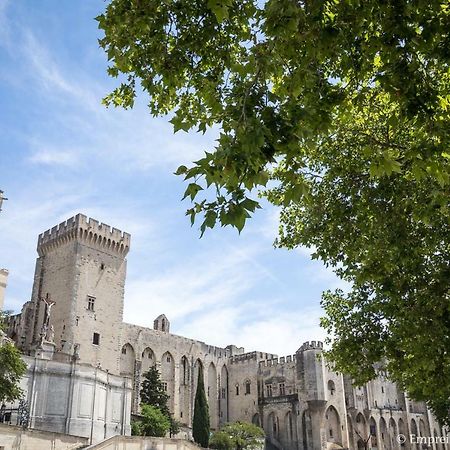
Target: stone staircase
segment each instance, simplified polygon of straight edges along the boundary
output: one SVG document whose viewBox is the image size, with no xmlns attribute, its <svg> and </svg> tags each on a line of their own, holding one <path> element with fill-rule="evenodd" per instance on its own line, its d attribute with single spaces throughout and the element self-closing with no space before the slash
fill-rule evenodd
<svg viewBox="0 0 450 450">
<path fill-rule="evenodd" d="M 95 444 L 78 448 L 88 450 L 145 450 L 149 449 L 154 450 L 201 450 L 201 447 L 190 441 L 181 439 L 163 438 L 136 436 L 129 436 L 117 435 L 104 440 Z"/>
</svg>

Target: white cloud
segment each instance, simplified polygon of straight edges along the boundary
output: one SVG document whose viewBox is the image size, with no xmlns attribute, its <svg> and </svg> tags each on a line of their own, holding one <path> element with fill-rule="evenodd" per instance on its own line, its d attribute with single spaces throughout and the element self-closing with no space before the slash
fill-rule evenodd
<svg viewBox="0 0 450 450">
<path fill-rule="evenodd" d="M 7 16 L 7 10 L 10 4 L 10 0 L 0 0 L 0 45 L 4 47 L 10 47 L 10 29 L 9 22 Z"/>
<path fill-rule="evenodd" d="M 45 149 L 35 151 L 29 158 L 29 162 L 33 163 L 47 165 L 52 165 L 73 166 L 77 164 L 78 160 L 76 153 L 72 151 L 63 150 Z"/>
<path fill-rule="evenodd" d="M 172 268 L 164 273 L 159 272 L 143 275 L 138 279 L 129 281 L 126 289 L 125 320 L 142 325 L 148 325 L 148 317 L 153 318 L 162 313 L 166 314 L 170 320 L 181 320 L 191 314 L 196 313 L 205 309 L 233 303 L 239 300 L 241 295 L 250 290 L 265 274 L 263 270 L 257 271 L 253 270 L 249 271 L 246 259 L 259 250 L 252 248 L 242 249 L 231 247 L 199 253 L 178 263 L 174 263 Z"/>
<path fill-rule="evenodd" d="M 78 156 L 89 162 L 93 157 L 115 167 L 128 171 L 147 171 L 160 167 L 173 171 L 180 163 L 188 163 L 202 156 L 204 151 L 211 148 L 218 131 L 213 130 L 203 135 L 194 132 L 173 134 L 173 129 L 167 118 L 152 119 L 142 98 L 137 100 L 134 109 L 128 111 L 112 108 L 106 109 L 101 103 L 101 98 L 110 90 L 106 79 L 101 83 L 88 77 L 85 70 L 76 66 L 69 68 L 58 62 L 48 49 L 33 34 L 30 30 L 20 32 L 16 45 L 18 51 L 23 55 L 22 68 L 27 84 L 31 83 L 40 94 L 48 109 L 55 111 L 51 123 L 47 125 L 53 133 L 40 130 L 33 130 L 31 136 L 26 140 L 39 142 L 41 148 L 55 149 L 61 145 L 61 137 L 68 144 L 75 148 Z M 61 162 L 68 163 L 69 158 L 66 153 L 61 154 L 52 150 L 43 150 L 32 156 L 33 161 L 46 163 Z M 58 109 L 62 109 L 63 113 L 57 113 Z"/>
<path fill-rule="evenodd" d="M 74 74 L 70 77 L 62 71 L 60 67 L 43 44 L 38 41 L 33 33 L 29 30 L 23 30 L 23 38 L 19 45 L 25 58 L 30 66 L 31 70 L 29 74 L 41 85 L 46 92 L 46 95 L 61 99 L 61 95 L 68 95 L 72 101 L 75 100 L 85 109 L 90 109 L 94 112 L 98 109 L 99 103 L 98 96 L 93 88 L 93 81 L 88 88 L 81 83 L 77 82 L 72 78 L 76 76 L 84 82 L 84 78 L 81 73 Z"/>
<path fill-rule="evenodd" d="M 283 309 L 277 312 L 266 298 L 258 302 L 241 303 L 221 308 L 208 309 L 189 321 L 183 324 L 180 330 L 182 335 L 193 336 L 199 339 L 218 346 L 223 346 L 232 344 L 245 347 L 245 351 L 251 351 L 255 350 L 278 354 L 280 357 L 292 354 L 306 341 L 324 339 L 324 330 L 319 327 L 319 319 L 324 313 L 319 309 L 306 308 L 300 310 L 292 305 L 290 310 L 286 310 L 286 306 L 281 301 L 278 306 Z"/>
</svg>

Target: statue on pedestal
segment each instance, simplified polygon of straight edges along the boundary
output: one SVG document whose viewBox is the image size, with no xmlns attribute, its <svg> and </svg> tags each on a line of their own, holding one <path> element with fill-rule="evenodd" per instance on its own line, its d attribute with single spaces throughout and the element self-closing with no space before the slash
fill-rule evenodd
<svg viewBox="0 0 450 450">
<path fill-rule="evenodd" d="M 56 302 L 51 300 L 49 294 L 47 293 L 45 298 L 41 298 L 41 301 L 44 302 L 45 306 L 44 319 L 40 335 L 41 337 L 40 341 L 41 347 L 44 342 L 54 343 L 54 338 L 55 334 L 53 325 L 50 326 L 50 322 L 51 310 L 53 306 L 54 306 Z"/>
</svg>

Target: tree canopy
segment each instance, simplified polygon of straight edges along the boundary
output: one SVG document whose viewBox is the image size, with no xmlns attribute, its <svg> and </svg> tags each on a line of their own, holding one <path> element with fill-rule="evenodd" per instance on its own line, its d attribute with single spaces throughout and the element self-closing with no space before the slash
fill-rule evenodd
<svg viewBox="0 0 450 450">
<path fill-rule="evenodd" d="M 141 415 L 140 419 L 132 422 L 132 431 L 133 435 L 164 437 L 170 429 L 170 420 L 160 409 L 154 406 L 146 404 L 141 405 Z"/>
<path fill-rule="evenodd" d="M 155 366 L 151 366 L 148 371 L 143 374 L 143 380 L 140 395 L 141 405 L 149 405 L 155 407 L 167 417 L 170 423 L 170 431 L 171 435 L 176 434 L 179 430 L 179 425 L 171 413 L 168 404 L 169 396 L 166 392 L 158 370 Z"/>
<path fill-rule="evenodd" d="M 158 369 L 154 366 L 151 366 L 148 371 L 143 374 L 143 379 L 141 387 L 140 396 L 141 403 L 151 405 L 158 408 L 165 414 L 169 414 L 168 402 L 169 396 L 166 392 L 162 383 Z"/>
<path fill-rule="evenodd" d="M 253 424 L 239 421 L 237 422 L 227 424 L 213 434 L 209 443 L 209 447 L 220 450 L 245 450 L 260 449 L 264 441 L 265 435 L 264 430 Z"/>
<path fill-rule="evenodd" d="M 12 402 L 20 398 L 23 393 L 19 385 L 22 377 L 26 371 L 26 366 L 21 357 L 21 353 L 3 334 L 2 330 L 6 320 L 7 314 L 1 311 L 0 312 L 0 403 L 7 402 Z"/>
<path fill-rule="evenodd" d="M 108 105 L 132 107 L 139 88 L 149 95 L 149 108 L 153 115 L 171 114 L 174 131 L 195 129 L 203 133 L 214 124 L 221 129 L 217 144 L 190 167 L 180 166 L 176 172 L 188 181 L 185 195 L 194 203 L 187 213 L 193 223 L 199 216 L 201 233 L 218 223 L 243 228 L 247 219 L 260 206 L 254 195 L 260 194 L 281 208 L 279 245 L 287 247 L 306 246 L 352 285 L 350 293 L 326 292 L 322 301 L 326 314 L 322 324 L 334 339 L 328 356 L 337 369 L 350 373 L 358 384 L 375 377 L 375 363 L 382 361 L 392 380 L 398 382 L 415 400 L 426 400 L 441 420 L 450 423 L 450 297 L 449 293 L 450 105 L 450 4 L 443 0 L 422 1 L 332 0 L 318 2 L 231 0 L 158 1 L 154 0 L 112 0 L 97 20 L 105 36 L 99 41 L 110 59 L 109 75 L 120 78 L 120 85 L 103 100 Z"/>
</svg>

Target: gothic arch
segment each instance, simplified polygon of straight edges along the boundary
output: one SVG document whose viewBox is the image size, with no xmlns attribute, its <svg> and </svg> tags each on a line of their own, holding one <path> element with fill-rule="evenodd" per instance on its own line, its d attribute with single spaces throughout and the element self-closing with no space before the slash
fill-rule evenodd
<svg viewBox="0 0 450 450">
<path fill-rule="evenodd" d="M 428 437 L 430 436 L 430 431 L 428 425 L 428 423 L 426 422 L 421 418 L 419 422 L 419 431 L 421 436 Z"/>
<path fill-rule="evenodd" d="M 391 417 L 389 421 L 388 432 L 389 443 L 389 447 L 388 448 L 392 449 L 396 448 L 398 443 L 397 438 L 398 434 L 397 429 L 397 425 L 394 419 Z"/>
<path fill-rule="evenodd" d="M 225 364 L 224 364 L 221 369 L 219 381 L 219 420 L 220 424 L 228 423 L 228 401 L 229 385 L 228 370 Z"/>
<path fill-rule="evenodd" d="M 205 385 L 205 389 L 206 391 L 206 386 L 205 373 L 202 361 L 198 358 L 197 358 L 194 364 L 193 377 L 192 383 L 193 385 L 193 392 L 194 398 L 196 394 L 199 375 L 200 371 L 203 375 L 203 380 Z"/>
<path fill-rule="evenodd" d="M 161 371 L 160 369 L 161 377 L 161 381 L 164 383 L 165 389 L 169 397 L 168 403 L 170 411 L 173 413 L 174 411 L 174 404 L 175 384 L 174 382 L 175 378 L 175 364 L 173 356 L 170 352 L 166 351 L 162 356 L 161 361 Z"/>
<path fill-rule="evenodd" d="M 389 448 L 389 439 L 387 427 L 385 419 L 381 417 L 379 422 L 380 438 L 382 444 L 381 448 Z"/>
<path fill-rule="evenodd" d="M 135 360 L 136 362 L 135 352 L 133 346 L 129 343 L 125 343 L 121 349 L 120 362 L 120 371 L 121 375 L 133 376 L 135 369 Z"/>
<path fill-rule="evenodd" d="M 285 417 L 286 430 L 286 434 L 287 440 L 290 443 L 294 441 L 295 440 L 295 436 L 294 432 L 295 428 L 294 423 L 293 416 L 291 411 L 288 411 Z"/>
<path fill-rule="evenodd" d="M 273 411 L 268 415 L 267 420 L 267 425 L 266 429 L 268 430 L 268 434 L 271 439 L 279 440 L 280 429 L 279 428 L 279 420 L 277 415 Z"/>
<path fill-rule="evenodd" d="M 210 425 L 212 429 L 218 429 L 218 402 L 217 379 L 217 371 L 215 365 L 211 362 L 208 368 L 208 378 L 207 395 L 209 408 L 210 420 Z"/>
<path fill-rule="evenodd" d="M 360 445 L 360 441 L 364 443 L 368 439 L 369 435 L 369 431 L 368 427 L 367 422 L 364 416 L 360 411 L 356 416 L 354 426 L 354 439 L 356 440 L 358 449 Z"/>
<path fill-rule="evenodd" d="M 416 421 L 415 421 L 413 417 L 411 420 L 410 427 L 410 434 L 413 435 L 418 436 L 418 430 Z M 413 449 L 417 449 L 418 447 L 416 442 L 412 442 L 411 444 L 411 448 Z"/>
<path fill-rule="evenodd" d="M 180 398 L 180 419 L 181 423 L 186 424 L 190 424 L 190 411 L 191 391 L 191 387 L 190 366 L 188 358 L 186 356 L 182 356 L 179 367 Z"/>
<path fill-rule="evenodd" d="M 378 430 L 376 422 L 372 416 L 369 421 L 369 431 L 371 436 L 370 441 L 370 446 L 368 447 L 378 448 Z"/>
<path fill-rule="evenodd" d="M 257 413 L 253 415 L 252 419 L 252 423 L 255 425 L 259 426 L 259 427 L 261 426 L 260 417 L 258 413 Z"/>
<path fill-rule="evenodd" d="M 333 380 L 329 380 L 327 384 L 328 392 L 329 397 L 334 396 L 335 390 L 336 392 L 335 384 Z"/>
<path fill-rule="evenodd" d="M 341 423 L 339 415 L 336 409 L 332 405 L 328 407 L 325 413 L 325 421 L 326 427 L 325 425 L 327 436 L 327 441 L 335 444 L 342 445 L 342 436 Z"/>
<path fill-rule="evenodd" d="M 150 347 L 146 347 L 142 353 L 141 356 L 141 370 L 142 374 L 146 373 L 150 368 L 151 367 L 153 367 L 156 363 L 155 355 L 153 351 Z"/>
</svg>

